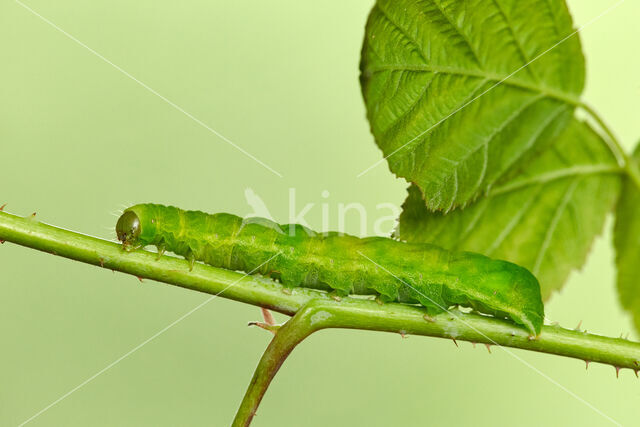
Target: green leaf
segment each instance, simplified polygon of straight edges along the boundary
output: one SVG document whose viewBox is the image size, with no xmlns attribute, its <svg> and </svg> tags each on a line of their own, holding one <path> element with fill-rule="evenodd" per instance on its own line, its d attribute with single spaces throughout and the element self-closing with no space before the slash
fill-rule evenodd
<svg viewBox="0 0 640 427">
<path fill-rule="evenodd" d="M 425 206 L 417 187 L 411 185 L 396 234 L 402 241 L 434 243 L 449 249 L 479 252 L 492 257 L 507 260 L 528 268 L 540 281 L 543 298 L 547 299 L 552 291 L 561 287 L 572 270 L 583 265 L 593 240 L 601 232 L 606 215 L 612 208 L 620 187 L 620 168 L 604 141 L 586 124 L 574 119 L 557 139 L 548 143 L 542 151 L 524 160 L 495 185 L 489 195 L 464 209 L 445 214 L 429 211 Z"/>
<path fill-rule="evenodd" d="M 584 62 L 577 34 L 573 35 L 572 20 L 563 0 L 530 0 L 526 2 L 507 0 L 378 0 L 369 17 L 362 54 L 361 83 L 372 132 L 393 173 L 414 183 L 427 195 L 426 204 L 431 210 L 448 210 L 467 203 L 489 188 L 506 171 L 539 142 L 562 129 L 576 104 L 584 84 Z"/>
<path fill-rule="evenodd" d="M 620 195 L 616 210 L 616 219 L 614 231 L 614 244 L 616 252 L 617 282 L 619 296 L 622 306 L 632 314 L 636 327 L 640 332 L 640 189 L 628 178 L 624 178 Z M 634 153 L 634 159 L 640 163 L 640 142 Z"/>
</svg>

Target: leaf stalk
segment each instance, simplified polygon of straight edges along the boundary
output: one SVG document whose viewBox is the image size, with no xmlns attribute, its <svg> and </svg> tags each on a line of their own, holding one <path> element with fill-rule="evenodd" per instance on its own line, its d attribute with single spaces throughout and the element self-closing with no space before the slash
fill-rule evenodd
<svg viewBox="0 0 640 427">
<path fill-rule="evenodd" d="M 634 182 L 638 189 L 640 189 L 640 171 L 637 164 L 629 154 L 625 151 L 620 142 L 611 129 L 595 110 L 586 103 L 581 102 L 577 105 L 591 116 L 605 133 L 608 138 L 606 138 L 609 147 L 621 166 L 625 171 L 629 178 Z"/>
</svg>

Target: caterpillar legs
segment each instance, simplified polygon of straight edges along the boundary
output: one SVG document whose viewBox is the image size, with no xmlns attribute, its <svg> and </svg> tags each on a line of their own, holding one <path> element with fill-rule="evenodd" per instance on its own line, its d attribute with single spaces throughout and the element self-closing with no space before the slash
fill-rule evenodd
<svg viewBox="0 0 640 427">
<path fill-rule="evenodd" d="M 190 250 L 189 250 L 185 256 L 185 258 L 189 263 L 189 271 L 192 271 L 196 261 L 194 253 Z"/>
<path fill-rule="evenodd" d="M 161 245 L 157 245 L 157 258 L 155 259 L 159 260 L 162 257 L 166 250 L 166 246 L 163 244 L 159 244 Z"/>
</svg>

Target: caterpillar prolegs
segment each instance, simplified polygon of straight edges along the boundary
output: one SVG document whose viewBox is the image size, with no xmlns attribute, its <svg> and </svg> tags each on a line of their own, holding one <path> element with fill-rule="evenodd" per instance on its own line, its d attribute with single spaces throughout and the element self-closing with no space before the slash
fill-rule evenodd
<svg viewBox="0 0 640 427">
<path fill-rule="evenodd" d="M 266 275 L 279 279 L 285 287 L 305 287 L 335 291 L 340 296 L 355 295 L 377 295 L 382 301 L 419 304 L 425 307 L 430 316 L 455 305 L 472 308 L 482 313 L 509 319 L 523 326 L 532 334 L 538 335 L 543 322 L 544 311 L 538 280 L 527 270 L 512 263 L 469 252 L 454 252 L 429 244 L 406 243 L 383 237 L 360 238 L 333 232 L 316 233 L 300 225 L 293 224 L 281 225 L 265 219 L 244 220 L 240 217 L 225 213 L 212 214 L 156 204 L 139 204 L 125 210 L 116 225 L 117 236 L 127 250 L 155 244 L 161 254 L 166 250 L 182 256 L 191 262 L 200 261 L 216 267 Z"/>
</svg>

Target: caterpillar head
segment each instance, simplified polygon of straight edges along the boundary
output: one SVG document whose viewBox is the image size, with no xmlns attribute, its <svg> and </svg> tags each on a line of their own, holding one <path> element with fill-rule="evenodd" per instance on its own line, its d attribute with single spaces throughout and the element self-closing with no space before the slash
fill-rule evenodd
<svg viewBox="0 0 640 427">
<path fill-rule="evenodd" d="M 140 246 L 139 239 L 141 232 L 141 224 L 138 215 L 132 211 L 126 211 L 119 218 L 116 225 L 116 232 L 118 240 L 122 241 L 123 247 L 126 251 Z"/>
</svg>

